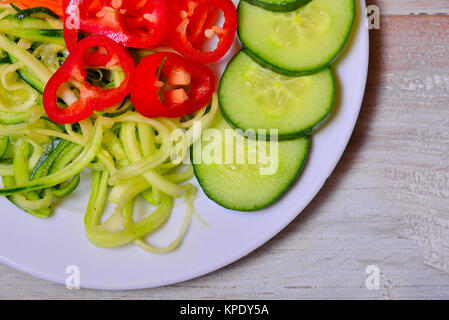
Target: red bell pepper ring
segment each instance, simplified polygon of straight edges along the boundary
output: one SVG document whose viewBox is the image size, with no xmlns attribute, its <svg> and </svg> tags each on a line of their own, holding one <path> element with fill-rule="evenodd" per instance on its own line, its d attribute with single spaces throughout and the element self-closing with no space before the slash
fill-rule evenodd
<svg viewBox="0 0 449 320">
<path fill-rule="evenodd" d="M 77 1 L 63 0 L 63 9 L 64 15 L 63 19 L 64 25 L 64 37 L 68 51 L 71 53 L 79 41 L 79 13 L 77 7 Z M 95 52 L 85 52 L 85 60 L 86 64 L 92 67 L 99 67 L 103 65 L 107 64 L 111 57 L 104 52 L 105 50 L 100 49 Z"/>
<path fill-rule="evenodd" d="M 205 65 L 190 61 L 177 54 L 168 52 L 163 52 L 147 56 L 141 61 L 136 70 L 131 97 L 132 102 L 136 110 L 141 114 L 150 118 L 156 118 L 160 117 L 175 118 L 181 117 L 195 112 L 206 106 L 211 101 L 215 86 L 215 76 L 211 69 Z"/>
<path fill-rule="evenodd" d="M 193 27 L 188 29 L 188 38 L 194 47 L 201 47 L 204 41 L 208 41 L 206 35 L 207 30 L 212 30 L 215 23 L 219 17 L 220 12 L 219 8 L 214 6 L 208 7 L 203 6 L 199 8 L 198 7 L 199 13 L 194 15 L 190 23 Z"/>
<path fill-rule="evenodd" d="M 79 29 L 88 33 L 103 35 L 127 47 L 147 49 L 160 45 L 168 33 L 168 17 L 169 13 L 167 0 L 69 0 L 71 9 L 71 19 L 78 19 L 79 25 Z"/>
<path fill-rule="evenodd" d="M 129 52 L 123 47 L 106 37 L 102 36 L 90 36 L 80 41 L 73 49 L 72 52 L 61 67 L 59 68 L 46 85 L 43 97 L 44 107 L 47 114 L 50 119 L 57 123 L 64 124 L 69 124 L 81 121 L 87 118 L 92 114 L 94 110 L 99 111 L 112 106 L 122 101 L 125 97 L 129 95 L 135 70 L 135 63 Z M 85 53 L 98 47 L 104 48 L 111 58 L 104 67 L 109 68 L 119 65 L 125 74 L 125 78 L 117 88 L 109 89 L 105 89 L 91 84 L 86 80 L 87 76 L 85 58 Z M 61 108 L 57 102 L 58 92 L 62 85 L 70 81 L 73 85 L 77 86 L 80 92 L 80 99 L 65 108 Z"/>
<path fill-rule="evenodd" d="M 172 12 L 171 19 L 171 23 L 174 27 L 170 32 L 165 42 L 186 57 L 196 62 L 209 63 L 215 62 L 221 59 L 230 49 L 234 41 L 238 24 L 238 15 L 235 6 L 231 0 L 172 0 L 170 3 Z M 211 51 L 204 50 L 208 40 L 218 36 L 218 43 L 216 48 Z M 223 14 L 225 20 L 222 26 L 216 25 L 220 10 Z"/>
<path fill-rule="evenodd" d="M 72 9 L 69 5 L 72 0 L 63 0 L 63 9 L 64 17 L 63 15 L 64 29 L 64 37 L 68 51 L 72 52 L 78 42 L 79 38 L 77 23 L 76 18 L 76 14 L 70 10 Z"/>
</svg>

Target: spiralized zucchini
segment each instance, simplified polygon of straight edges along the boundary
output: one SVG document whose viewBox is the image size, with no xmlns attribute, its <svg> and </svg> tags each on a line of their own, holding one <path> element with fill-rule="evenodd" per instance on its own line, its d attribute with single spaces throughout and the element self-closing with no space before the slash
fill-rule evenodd
<svg viewBox="0 0 449 320">
<path fill-rule="evenodd" d="M 80 173 L 85 170 L 92 170 L 92 189 L 85 217 L 86 234 L 95 246 L 111 248 L 133 243 L 151 253 L 162 253 L 174 250 L 178 247 L 187 231 L 193 217 L 198 217 L 193 206 L 197 190 L 188 181 L 194 176 L 192 166 L 183 164 L 195 139 L 194 124 L 198 122 L 203 130 L 210 126 L 218 110 L 218 100 L 215 94 L 212 103 L 186 119 L 149 119 L 135 112 L 130 99 L 74 125 L 57 125 L 47 118 L 42 105 L 42 95 L 26 82 L 19 71 L 24 67 L 31 68 L 44 84 L 62 64 L 68 54 L 65 47 L 52 43 L 40 43 L 0 33 L 0 54 L 5 57 L 11 51 L 20 53 L 15 62 L 0 62 L 0 171 L 4 188 L 0 189 L 0 193 L 24 211 L 38 218 L 49 218 L 57 200 L 69 196 L 77 187 L 80 182 Z M 171 215 L 175 198 L 184 198 L 186 212 L 179 235 L 165 248 L 157 248 L 148 243 L 145 238 L 163 225 Z M 101 69 L 88 69 L 89 80 L 101 86 L 118 86 L 124 75 L 120 70 L 113 70 L 105 75 Z M 140 196 L 153 208 L 151 214 L 139 221 L 135 221 L 133 205 Z M 0 9 L 0 21 L 18 13 L 14 8 L 2 5 Z M 116 206 L 112 216 L 105 220 L 103 216 L 108 202 Z M 61 28 L 61 23 L 51 17 L 41 18 L 55 29 Z M 61 98 L 69 102 L 76 98 L 77 92 L 66 91 Z M 148 51 L 137 52 L 137 56 L 152 54 Z"/>
</svg>

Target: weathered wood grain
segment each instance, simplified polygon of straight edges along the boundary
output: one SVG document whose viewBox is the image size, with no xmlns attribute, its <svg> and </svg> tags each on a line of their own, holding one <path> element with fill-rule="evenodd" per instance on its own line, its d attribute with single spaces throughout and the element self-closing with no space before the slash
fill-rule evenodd
<svg viewBox="0 0 449 320">
<path fill-rule="evenodd" d="M 449 14 L 449 1 L 445 0 L 366 0 L 366 5 L 377 5 L 381 10 L 381 14 L 386 15 L 393 15 L 426 14 Z"/>
<path fill-rule="evenodd" d="M 70 291 L 61 286 L 37 279 L 0 265 L 0 298 L 101 298 L 170 299 L 208 298 L 233 299 L 357 298 L 362 299 L 449 298 L 449 229 L 449 69 L 449 16 L 394 16 L 383 18 L 381 30 L 371 32 L 371 63 L 367 89 L 361 116 L 350 144 L 338 167 L 318 196 L 290 226 L 262 248 L 234 264 L 210 275 L 170 287 L 130 292 Z M 378 265 L 382 276 L 379 290 L 368 290 L 365 286 L 365 268 L 369 265 Z M 414 3 L 416 8 L 425 1 L 396 1 Z M 432 4 L 444 4 L 440 0 Z"/>
</svg>

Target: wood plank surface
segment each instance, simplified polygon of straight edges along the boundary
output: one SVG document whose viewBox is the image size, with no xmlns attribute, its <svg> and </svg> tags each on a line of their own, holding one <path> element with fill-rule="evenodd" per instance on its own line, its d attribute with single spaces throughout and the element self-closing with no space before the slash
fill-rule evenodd
<svg viewBox="0 0 449 320">
<path fill-rule="evenodd" d="M 396 16 L 383 16 L 381 29 L 371 32 L 371 60 L 367 90 L 361 115 L 353 137 L 338 167 L 318 196 L 299 217 L 273 240 L 247 257 L 219 271 L 201 278 L 169 287 L 129 292 L 113 292 L 82 290 L 70 291 L 61 286 L 31 277 L 0 264 L 0 298 L 66 298 L 205 299 L 262 299 L 331 298 L 335 299 L 356 298 L 360 299 L 449 298 L 449 62 L 449 15 L 407 15 L 423 11 L 448 13 L 449 1 L 443 0 L 428 1 L 378 0 L 388 14 Z M 368 265 L 377 265 L 381 271 L 380 290 L 368 290 L 365 285 L 366 275 L 365 270 Z"/>
<path fill-rule="evenodd" d="M 366 0 L 366 5 L 376 5 L 380 7 L 382 15 L 397 15 L 420 14 L 449 14 L 449 1 L 445 0 Z"/>
</svg>

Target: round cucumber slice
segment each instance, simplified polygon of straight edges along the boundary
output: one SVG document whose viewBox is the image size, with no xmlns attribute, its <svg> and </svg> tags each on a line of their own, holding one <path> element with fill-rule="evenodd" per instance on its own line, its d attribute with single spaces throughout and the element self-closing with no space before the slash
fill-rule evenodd
<svg viewBox="0 0 449 320">
<path fill-rule="evenodd" d="M 247 139 L 231 128 L 220 114 L 213 127 L 221 134 L 217 138 L 223 147 L 223 151 L 218 158 L 222 161 L 208 162 L 204 161 L 204 157 L 210 150 L 211 142 L 206 141 L 207 129 L 202 139 L 192 147 L 192 159 L 195 175 L 206 195 L 216 203 L 228 209 L 240 211 L 256 211 L 268 206 L 280 198 L 296 180 L 302 169 L 306 160 L 310 146 L 310 137 L 305 136 L 295 140 L 265 142 Z M 255 161 L 249 160 L 251 156 L 262 150 L 266 150 L 267 157 L 261 156 Z M 237 157 L 238 153 L 236 150 L 244 150 L 244 159 Z M 203 156 L 203 161 L 196 161 L 199 153 Z M 234 150 L 231 154 L 225 150 Z M 234 142 L 230 147 L 230 141 Z M 226 160 L 230 157 L 231 161 Z"/>
<path fill-rule="evenodd" d="M 228 65 L 220 83 L 219 94 L 220 106 L 225 117 L 234 127 L 246 130 L 253 129 L 257 130 L 265 129 L 269 135 L 271 129 L 277 130 L 277 135 L 281 140 L 305 134 L 309 134 L 320 127 L 327 119 L 331 113 L 334 102 L 335 92 L 335 82 L 332 70 L 328 67 L 316 74 L 299 77 L 292 77 L 281 75 L 263 67 L 252 60 L 244 51 L 240 51 Z"/>
<path fill-rule="evenodd" d="M 241 41 L 249 50 L 252 56 L 257 62 L 282 74 L 295 76 L 315 73 L 331 63 L 339 54 L 347 41 L 354 22 L 356 9 L 355 0 L 314 0 L 306 5 L 294 11 L 283 13 L 267 11 L 244 1 L 240 2 L 238 10 L 239 14 L 239 25 L 238 30 Z"/>
<path fill-rule="evenodd" d="M 298 9 L 313 0 L 243 0 L 254 5 L 262 8 L 266 10 L 277 12 L 286 12 Z"/>
</svg>

